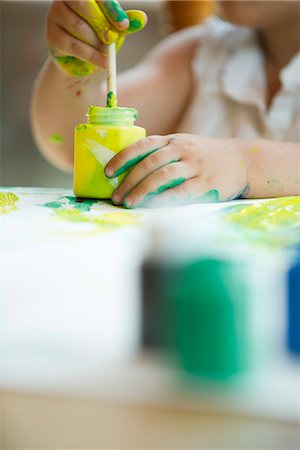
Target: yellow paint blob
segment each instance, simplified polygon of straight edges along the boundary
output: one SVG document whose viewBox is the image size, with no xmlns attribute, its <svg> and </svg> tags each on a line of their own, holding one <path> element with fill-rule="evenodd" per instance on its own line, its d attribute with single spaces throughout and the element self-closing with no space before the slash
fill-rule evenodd
<svg viewBox="0 0 300 450">
<path fill-rule="evenodd" d="M 58 209 L 54 211 L 54 217 L 59 220 L 76 223 L 87 223 L 96 226 L 98 231 L 110 231 L 126 226 L 136 226 L 140 224 L 140 216 L 135 214 L 131 214 L 126 212 L 117 212 L 105 213 L 97 215 L 83 212 L 77 209 L 73 208 L 74 209 Z"/>
<path fill-rule="evenodd" d="M 15 194 L 11 192 L 0 192 L 0 214 L 7 214 L 17 209 L 17 203 L 19 199 L 19 197 Z"/>
<path fill-rule="evenodd" d="M 249 152 L 253 154 L 256 154 L 260 152 L 262 150 L 258 147 L 251 147 L 250 149 L 249 147 Z"/>
</svg>

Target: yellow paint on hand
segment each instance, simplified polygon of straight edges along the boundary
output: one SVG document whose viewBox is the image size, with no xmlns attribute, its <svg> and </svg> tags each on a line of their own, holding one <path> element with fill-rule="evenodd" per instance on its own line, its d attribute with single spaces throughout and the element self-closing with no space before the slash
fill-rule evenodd
<svg viewBox="0 0 300 450">
<path fill-rule="evenodd" d="M 0 192 L 0 214 L 7 214 L 17 209 L 17 203 L 19 199 L 19 197 L 15 194 L 11 192 Z"/>
<path fill-rule="evenodd" d="M 248 149 L 249 153 L 256 154 L 260 152 L 262 150 L 258 147 L 252 147 Z"/>
</svg>

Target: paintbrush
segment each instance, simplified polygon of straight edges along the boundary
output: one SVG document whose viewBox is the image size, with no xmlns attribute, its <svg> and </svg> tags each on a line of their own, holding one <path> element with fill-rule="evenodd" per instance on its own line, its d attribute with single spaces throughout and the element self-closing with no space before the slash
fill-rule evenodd
<svg viewBox="0 0 300 450">
<path fill-rule="evenodd" d="M 113 44 L 108 45 L 108 55 L 107 78 L 107 102 L 106 106 L 109 107 L 117 107 L 117 97 L 116 74 L 116 43 L 111 43 Z"/>
</svg>

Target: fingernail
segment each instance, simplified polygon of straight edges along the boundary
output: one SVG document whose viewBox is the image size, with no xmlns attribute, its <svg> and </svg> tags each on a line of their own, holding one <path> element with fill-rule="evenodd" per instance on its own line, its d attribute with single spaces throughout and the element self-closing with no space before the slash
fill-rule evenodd
<svg viewBox="0 0 300 450">
<path fill-rule="evenodd" d="M 105 169 L 105 173 L 107 177 L 112 177 L 114 173 L 114 170 L 111 168 L 109 167 Z"/>
<path fill-rule="evenodd" d="M 122 21 L 118 22 L 118 27 L 123 30 L 124 29 L 128 28 L 129 24 L 130 24 L 129 19 L 125 18 L 127 19 L 123 19 Z"/>
<path fill-rule="evenodd" d="M 113 203 L 117 205 L 121 204 L 120 203 L 121 197 L 119 195 L 113 194 L 112 199 Z"/>
<path fill-rule="evenodd" d="M 132 207 L 134 202 L 134 200 L 130 197 L 125 197 L 127 198 L 123 201 L 123 205 L 128 208 Z"/>
</svg>

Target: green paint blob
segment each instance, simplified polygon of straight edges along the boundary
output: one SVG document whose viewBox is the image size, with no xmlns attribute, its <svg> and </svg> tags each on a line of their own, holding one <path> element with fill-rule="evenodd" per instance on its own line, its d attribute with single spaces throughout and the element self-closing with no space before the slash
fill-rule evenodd
<svg viewBox="0 0 300 450">
<path fill-rule="evenodd" d="M 49 142 L 53 144 L 61 144 L 64 140 L 64 138 L 59 134 L 54 134 L 49 137 Z"/>
<path fill-rule="evenodd" d="M 114 92 L 110 91 L 107 96 L 107 107 L 112 108 L 112 107 L 115 108 L 117 107 L 117 101 L 116 94 Z"/>
<path fill-rule="evenodd" d="M 128 18 L 127 14 L 125 12 L 117 1 L 113 0 L 106 0 L 102 3 L 108 15 L 114 19 L 112 20 L 118 21 L 116 22 L 121 22 Z"/>
<path fill-rule="evenodd" d="M 218 202 L 219 200 L 219 191 L 214 189 L 207 192 L 199 197 L 198 196 L 197 202 L 202 203 Z"/>
<path fill-rule="evenodd" d="M 17 204 L 19 200 L 19 197 L 15 194 L 11 192 L 0 192 L 0 215 L 5 214 L 11 213 L 13 211 L 17 209 Z"/>
<path fill-rule="evenodd" d="M 118 177 L 119 176 L 127 170 L 135 165 L 144 159 L 151 154 L 160 149 L 161 148 L 156 148 L 149 151 L 144 154 L 139 155 L 136 157 L 128 161 L 115 172 L 110 178 Z"/>
<path fill-rule="evenodd" d="M 96 66 L 90 63 L 81 60 L 73 56 L 65 55 L 67 56 L 60 56 L 52 55 L 53 57 L 67 73 L 75 77 L 84 77 L 92 74 L 97 68 Z"/>
<path fill-rule="evenodd" d="M 90 211 L 93 205 L 99 201 L 92 199 L 78 199 L 77 197 L 67 196 L 62 196 L 64 197 L 60 197 L 55 201 L 46 203 L 42 205 L 40 206 L 42 206 L 53 209 L 66 209 L 70 208 L 70 206 L 82 212 L 86 212 Z"/>
<path fill-rule="evenodd" d="M 130 24 L 127 30 L 129 32 L 133 32 L 137 31 L 142 28 L 144 24 L 143 21 L 138 18 L 133 18 L 135 19 L 130 19 Z"/>
<path fill-rule="evenodd" d="M 239 205 L 226 209 L 225 221 L 235 225 L 236 229 L 241 231 L 244 236 L 256 241 L 259 241 L 267 245 L 271 244 L 279 247 L 300 242 L 300 196 L 296 197 L 284 197 L 273 199 L 263 202 L 256 203 L 252 205 Z"/>
</svg>

